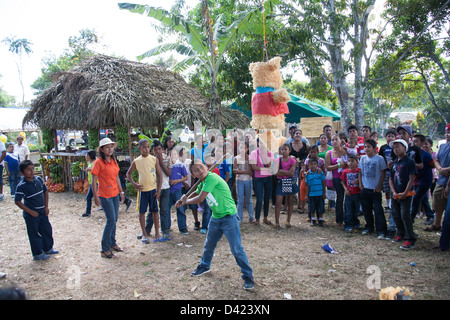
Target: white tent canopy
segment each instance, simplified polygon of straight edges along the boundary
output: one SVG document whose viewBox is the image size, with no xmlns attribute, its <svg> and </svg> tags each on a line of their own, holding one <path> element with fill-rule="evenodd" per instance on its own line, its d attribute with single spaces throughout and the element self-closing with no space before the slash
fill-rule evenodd
<svg viewBox="0 0 450 320">
<path fill-rule="evenodd" d="M 31 127 L 27 124 L 27 128 L 23 128 L 22 123 L 25 116 L 29 109 L 30 108 L 12 108 L 0 107 L 0 132 L 29 131 L 40 130 L 36 127 Z"/>
</svg>

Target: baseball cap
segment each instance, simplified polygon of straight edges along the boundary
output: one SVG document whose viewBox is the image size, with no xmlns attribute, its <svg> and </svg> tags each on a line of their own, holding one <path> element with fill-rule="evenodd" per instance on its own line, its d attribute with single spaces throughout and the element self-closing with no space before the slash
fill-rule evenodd
<svg viewBox="0 0 450 320">
<path fill-rule="evenodd" d="M 389 146 L 392 148 L 395 143 L 400 143 L 404 145 L 406 149 L 408 148 L 408 144 L 402 139 L 397 139 L 394 141 L 390 142 Z"/>
<path fill-rule="evenodd" d="M 298 128 L 296 124 L 291 124 L 289 127 L 289 129 L 294 128 Z"/>
<path fill-rule="evenodd" d="M 411 137 L 412 135 L 412 130 L 411 126 L 407 125 L 402 125 L 398 127 L 397 127 L 396 131 L 399 132 L 400 129 L 402 129 L 408 132 Z"/>
</svg>

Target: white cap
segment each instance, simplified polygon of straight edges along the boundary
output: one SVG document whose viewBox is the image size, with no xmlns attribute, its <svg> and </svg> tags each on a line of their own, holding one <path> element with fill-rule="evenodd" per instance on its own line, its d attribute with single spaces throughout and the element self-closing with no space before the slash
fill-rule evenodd
<svg viewBox="0 0 450 320">
<path fill-rule="evenodd" d="M 389 146 L 392 148 L 395 142 L 396 143 L 400 143 L 404 145 L 407 150 L 408 146 L 408 145 L 406 141 L 402 139 L 397 139 L 397 140 L 390 142 Z"/>
</svg>

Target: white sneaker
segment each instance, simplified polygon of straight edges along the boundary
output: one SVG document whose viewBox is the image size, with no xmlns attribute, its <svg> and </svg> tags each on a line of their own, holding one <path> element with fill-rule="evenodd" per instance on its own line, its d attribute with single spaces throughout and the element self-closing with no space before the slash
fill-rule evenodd
<svg viewBox="0 0 450 320">
<path fill-rule="evenodd" d="M 2 194 L 0 194 L 0 201 L 3 201 L 4 199 L 4 195 Z"/>
</svg>

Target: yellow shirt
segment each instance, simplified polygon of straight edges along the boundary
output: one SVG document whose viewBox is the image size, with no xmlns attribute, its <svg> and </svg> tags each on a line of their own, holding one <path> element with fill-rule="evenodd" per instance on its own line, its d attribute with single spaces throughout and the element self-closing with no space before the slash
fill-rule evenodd
<svg viewBox="0 0 450 320">
<path fill-rule="evenodd" d="M 157 188 L 156 177 L 156 171 L 155 167 L 156 163 L 156 157 L 150 155 L 146 157 L 142 157 L 142 155 L 137 158 L 134 161 L 139 174 L 139 182 L 143 187 L 141 191 L 149 191 L 153 190 Z"/>
</svg>

